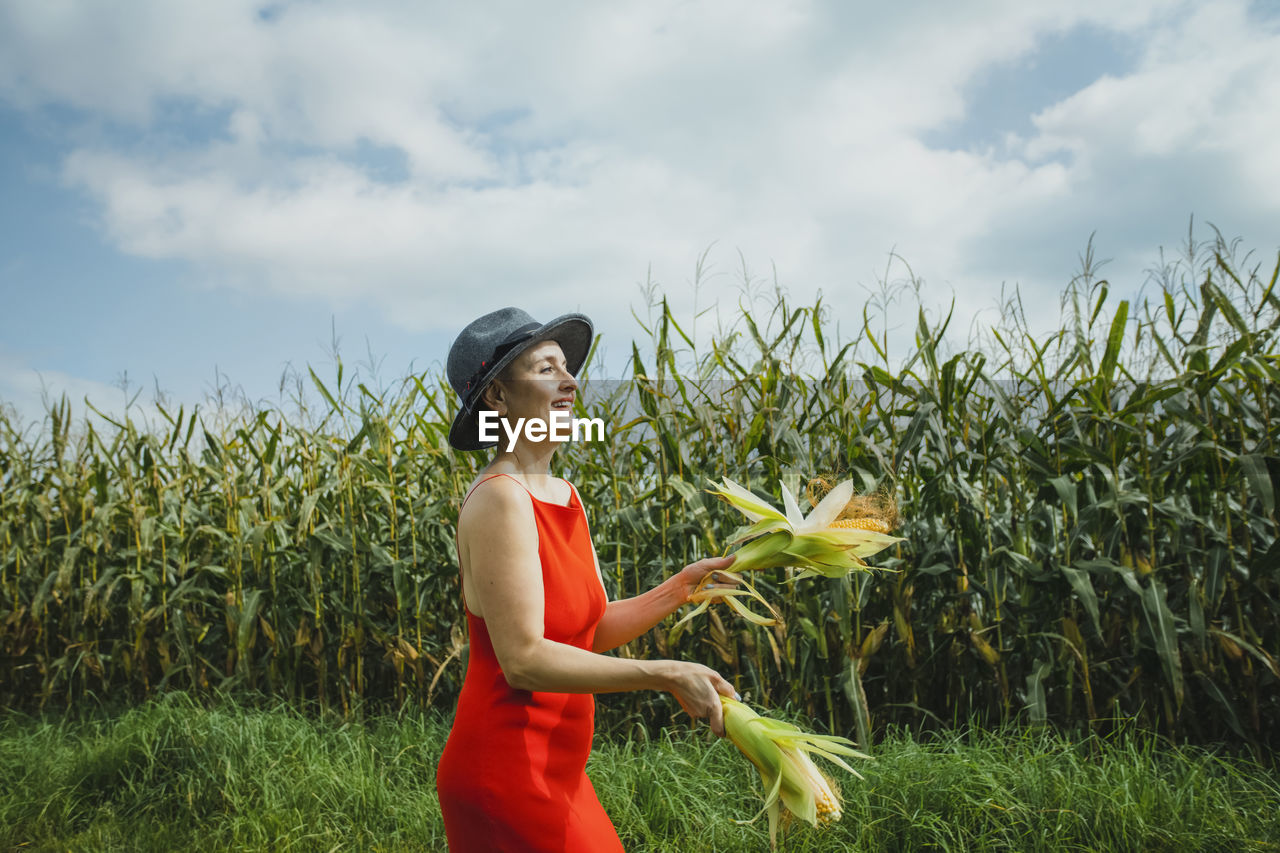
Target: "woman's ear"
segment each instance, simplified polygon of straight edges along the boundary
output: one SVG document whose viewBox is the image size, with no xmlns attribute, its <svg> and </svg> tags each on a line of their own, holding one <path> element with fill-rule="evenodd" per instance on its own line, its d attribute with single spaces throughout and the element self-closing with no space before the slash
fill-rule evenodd
<svg viewBox="0 0 1280 853">
<path fill-rule="evenodd" d="M 505 416 L 506 412 L 505 399 L 505 388 L 503 388 L 499 379 L 494 379 L 490 383 L 482 392 L 481 399 L 487 409 L 497 411 L 500 416 Z"/>
</svg>

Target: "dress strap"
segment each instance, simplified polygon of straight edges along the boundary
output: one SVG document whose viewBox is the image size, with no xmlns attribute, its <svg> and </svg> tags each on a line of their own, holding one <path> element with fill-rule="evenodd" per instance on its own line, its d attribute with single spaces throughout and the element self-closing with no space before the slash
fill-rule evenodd
<svg viewBox="0 0 1280 853">
<path fill-rule="evenodd" d="M 513 476 L 505 473 L 498 473 L 485 478 L 477 483 L 464 498 L 459 508 L 459 515 L 470 496 L 475 493 L 482 484 L 498 477 L 506 477 L 519 485 L 530 497 L 536 504 L 540 503 L 567 508 L 572 505 L 572 501 L 568 504 L 558 504 L 538 498 L 526 486 Z M 574 485 L 565 479 L 564 481 L 571 488 L 571 497 L 577 496 L 581 505 L 581 500 Z"/>
<path fill-rule="evenodd" d="M 464 497 L 463 501 L 459 508 L 459 514 L 465 505 L 466 501 L 478 490 L 479 486 L 488 481 L 497 477 L 507 477 L 515 482 L 523 488 L 526 488 L 519 481 L 507 474 L 503 473 L 498 473 L 485 478 L 477 483 Z"/>
</svg>

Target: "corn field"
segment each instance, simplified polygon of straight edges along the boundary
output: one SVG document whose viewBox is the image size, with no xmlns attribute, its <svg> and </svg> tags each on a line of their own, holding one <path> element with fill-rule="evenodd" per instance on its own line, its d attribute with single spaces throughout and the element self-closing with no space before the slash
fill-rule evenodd
<svg viewBox="0 0 1280 853">
<path fill-rule="evenodd" d="M 889 290 L 869 299 L 861 317 L 834 318 L 821 301 L 796 307 L 781 293 L 752 297 L 704 343 L 657 297 L 633 344 L 628 377 L 607 383 L 586 370 L 578 415 L 606 420 L 606 441 L 566 446 L 559 468 L 583 493 L 610 597 L 639 593 L 688 562 L 718 552 L 741 518 L 704 491 L 710 478 L 730 477 L 779 503 L 779 482 L 801 495 L 815 476 L 846 480 L 896 499 L 906 542 L 872 561 L 886 572 L 840 580 L 763 577 L 757 585 L 779 609 L 784 624 L 757 628 L 717 608 L 679 630 L 673 617 L 618 653 L 703 660 L 758 704 L 790 707 L 864 743 L 886 722 L 928 727 L 1017 720 L 1102 730 L 1125 718 L 1178 739 L 1274 749 L 1280 741 L 1280 547 L 1277 543 L 1280 389 L 1278 271 L 1219 239 L 1162 268 L 1134 302 L 1114 299 L 1086 263 L 1063 295 L 1060 329 L 1035 331 L 1014 297 L 997 323 L 960 349 L 947 344 L 948 318 L 915 311 L 902 329 Z M 465 641 L 452 534 L 461 496 L 485 458 L 449 449 L 445 436 L 457 401 L 439 374 L 417 375 L 384 390 L 349 377 L 338 360 L 334 377 L 308 376 L 317 405 L 208 413 L 156 406 L 145 429 L 129 418 L 78 417 L 64 399 L 34 426 L 0 414 L 0 702 L 19 709 L 145 697 L 165 690 L 264 692 L 347 712 L 364 706 L 452 708 L 464 673 Z M 601 724 L 625 733 L 651 733 L 679 711 L 669 696 L 643 693 L 601 697 Z"/>
</svg>

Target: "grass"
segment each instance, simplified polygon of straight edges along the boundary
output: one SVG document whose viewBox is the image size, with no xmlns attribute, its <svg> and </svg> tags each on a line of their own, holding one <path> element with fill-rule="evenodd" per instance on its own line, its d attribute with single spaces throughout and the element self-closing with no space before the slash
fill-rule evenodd
<svg viewBox="0 0 1280 853">
<path fill-rule="evenodd" d="M 179 693 L 119 713 L 37 718 L 9 712 L 0 720 L 0 849 L 65 851 L 156 850 L 444 850 L 444 837 L 434 790 L 434 770 L 449 724 L 436 716 L 371 717 L 361 722 L 307 716 L 279 703 L 258 707 L 227 701 L 205 708 Z M 787 851 L 852 850 L 1102 850 L 1111 851 L 1280 850 L 1280 783 L 1273 771 L 1246 761 L 1162 745 L 1146 734 L 1076 741 L 1044 731 L 951 733 L 923 740 L 896 732 L 875 747 L 876 760 L 860 765 L 866 781 L 840 776 L 847 807 L 842 822 L 819 833 L 802 824 L 789 827 L 779 848 Z M 755 851 L 768 849 L 766 821 L 739 825 L 759 809 L 759 781 L 729 742 L 708 740 L 704 731 L 669 731 L 655 740 L 599 742 L 588 770 L 629 851 Z"/>
</svg>

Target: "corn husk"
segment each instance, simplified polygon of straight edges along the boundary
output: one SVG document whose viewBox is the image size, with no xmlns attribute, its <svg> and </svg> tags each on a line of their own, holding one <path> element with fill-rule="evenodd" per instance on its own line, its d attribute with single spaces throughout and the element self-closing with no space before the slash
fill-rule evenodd
<svg viewBox="0 0 1280 853">
<path fill-rule="evenodd" d="M 776 611 L 741 575 L 721 569 L 710 573 L 703 577 L 695 591 L 689 595 L 687 601 L 698 605 L 677 622 L 673 629 L 678 629 L 698 615 L 707 610 L 710 604 L 719 601 L 725 603 L 736 613 L 754 624 L 768 626 L 778 624 L 779 617 Z M 770 612 L 769 616 L 762 616 L 752 611 L 739 601 L 741 597 L 753 598 Z M 716 585 L 717 575 L 723 580 L 739 584 L 739 588 L 729 588 Z"/>
<path fill-rule="evenodd" d="M 741 543 L 733 567 L 736 572 L 758 571 L 781 567 L 794 567 L 802 570 L 799 577 L 812 576 L 839 577 L 858 571 L 871 571 L 864 559 L 904 540 L 875 529 L 834 526 L 855 492 L 852 481 L 842 482 L 834 488 L 805 516 L 784 483 L 782 490 L 785 512 L 781 512 L 735 481 L 725 478 L 722 484 L 711 481 L 714 488 L 709 490 L 740 511 L 753 523 L 737 530 L 729 542 L 729 547 Z"/>
<path fill-rule="evenodd" d="M 721 600 L 742 617 L 758 625 L 775 625 L 779 620 L 777 612 L 741 574 L 791 566 L 801 571 L 790 580 L 813 576 L 836 578 L 855 572 L 869 572 L 874 569 L 863 559 L 903 540 L 886 532 L 887 525 L 878 520 L 849 520 L 839 518 L 853 497 L 853 481 L 845 481 L 831 490 L 805 517 L 784 483 L 782 491 L 786 512 L 780 511 L 738 483 L 726 478 L 722 483 L 710 482 L 715 488 L 709 490 L 742 512 L 752 523 L 738 529 L 729 540 L 729 547 L 742 544 L 734 553 L 733 574 L 720 570 L 721 575 L 728 575 L 740 586 L 730 589 L 715 586 L 709 573 L 687 601 L 698 605 L 675 624 L 675 632 L 714 603 Z M 752 598 L 769 611 L 768 617 L 752 611 L 739 598 Z"/>
</svg>

